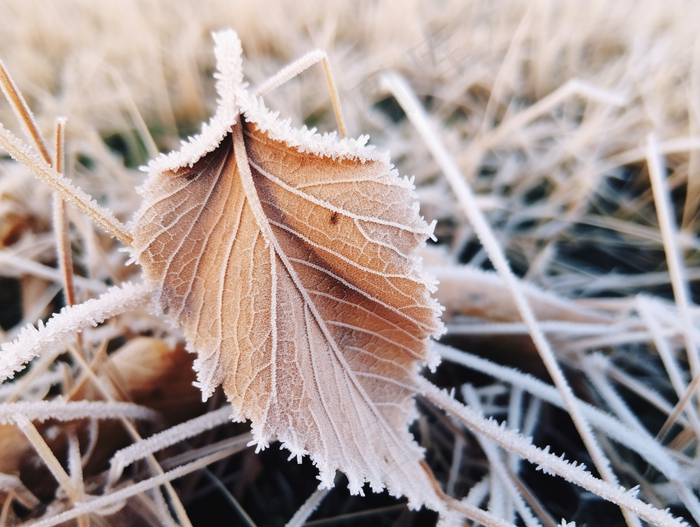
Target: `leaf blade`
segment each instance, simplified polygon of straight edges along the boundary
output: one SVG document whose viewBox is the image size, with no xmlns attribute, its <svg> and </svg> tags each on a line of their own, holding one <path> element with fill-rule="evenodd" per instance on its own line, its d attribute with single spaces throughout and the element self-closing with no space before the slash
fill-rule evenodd
<svg viewBox="0 0 700 527">
<path fill-rule="evenodd" d="M 353 142 L 284 127 L 238 84 L 235 75 L 222 73 L 219 93 L 231 93 L 241 113 L 233 117 L 220 108 L 207 129 L 222 131 L 222 115 L 228 115 L 228 134 L 212 136 L 215 145 L 201 148 L 201 156 L 196 160 L 191 146 L 202 142 L 201 136 L 182 149 L 190 157 L 174 154 L 152 163 L 142 207 L 134 219 L 134 254 L 143 266 L 145 278 L 157 287 L 156 303 L 183 327 L 190 350 L 199 353 L 195 368 L 205 398 L 221 383 L 238 420 L 251 419 L 254 438 L 260 448 L 277 439 L 297 457 L 308 453 L 319 469 L 322 486 L 332 487 L 336 469 L 344 471 L 355 494 L 368 482 L 375 491 L 385 486 L 394 494 L 405 494 L 413 506 L 442 507 L 420 462 L 422 452 L 407 430 L 415 415 L 414 395 L 419 391 L 418 369 L 430 359 L 428 338 L 442 331 L 439 305 L 429 296 L 434 285 L 412 253 L 433 231 L 418 214 L 410 182 L 399 178 L 385 155 L 377 155 L 360 140 Z"/>
</svg>

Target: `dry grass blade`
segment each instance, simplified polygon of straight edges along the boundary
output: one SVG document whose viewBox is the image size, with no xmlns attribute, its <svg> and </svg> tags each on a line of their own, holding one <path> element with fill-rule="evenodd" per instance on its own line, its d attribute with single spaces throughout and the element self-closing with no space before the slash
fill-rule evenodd
<svg viewBox="0 0 700 527">
<path fill-rule="evenodd" d="M 6 403 L 0 404 L 0 424 L 18 422 L 16 418 L 43 421 L 50 419 L 61 421 L 66 421 L 90 418 L 101 419 L 112 419 L 125 418 L 141 420 L 155 420 L 158 414 L 152 410 L 130 403 L 86 401 L 79 401 L 69 402 L 59 398 L 49 401 L 23 402 Z"/>
<path fill-rule="evenodd" d="M 384 78 L 385 83 L 391 92 L 405 110 L 440 165 L 444 173 L 491 261 L 512 295 L 513 300 L 548 371 L 561 395 L 565 405 L 598 470 L 606 482 L 618 485 L 618 479 L 584 416 L 580 411 L 572 390 L 557 361 L 550 345 L 541 329 L 522 287 L 512 271 L 509 263 L 486 219 L 478 208 L 472 191 L 430 124 L 428 116 L 413 92 L 403 79 L 395 74 L 387 74 Z M 622 510 L 630 527 L 640 525 L 639 520 L 626 510 Z"/>
<path fill-rule="evenodd" d="M 70 201 L 80 210 L 89 216 L 99 225 L 112 235 L 116 237 L 126 245 L 130 246 L 132 242 L 131 236 L 122 223 L 117 220 L 111 212 L 99 206 L 92 198 L 79 188 L 73 186 L 68 180 L 33 153 L 30 148 L 0 124 L 0 147 L 7 151 L 12 157 L 29 168 L 39 178 L 49 185 L 66 201 Z"/>
<path fill-rule="evenodd" d="M 477 436 L 482 448 L 486 454 L 491 467 L 493 476 L 499 479 L 501 484 L 505 490 L 507 495 L 514 504 L 517 511 L 522 520 L 527 527 L 541 527 L 541 523 L 534 517 L 531 510 L 526 506 L 523 498 L 517 489 L 515 481 L 511 477 L 502 458 L 495 445 L 487 439 Z M 466 384 L 463 389 L 466 402 L 471 408 L 478 412 L 482 412 L 483 409 L 473 388 Z"/>
<path fill-rule="evenodd" d="M 59 263 L 59 267 L 64 277 L 64 281 L 66 300 L 66 304 L 70 306 L 76 304 L 76 300 L 73 276 L 73 262 L 64 201 L 56 194 L 54 194 L 53 205 L 53 216 L 54 230 L 57 240 L 57 252 Z M 64 174 L 65 160 L 65 130 L 66 118 L 59 118 L 56 123 L 56 132 L 55 137 L 56 149 L 54 159 L 54 168 L 60 174 Z"/>
<path fill-rule="evenodd" d="M 285 527 L 302 527 L 310 516 L 317 508 L 330 491 L 330 489 L 322 489 L 319 488 L 304 502 L 303 506 L 299 508 L 293 517 L 287 523 Z"/>
<path fill-rule="evenodd" d="M 183 440 L 225 423 L 229 421 L 230 411 L 227 407 L 214 412 L 212 412 L 172 427 L 165 431 L 133 444 L 115 453 L 110 460 L 109 482 L 113 483 L 117 481 L 125 467 L 137 460 L 177 443 Z M 253 437 L 246 437 L 245 444 Z"/>
<path fill-rule="evenodd" d="M 16 340 L 10 343 L 4 343 L 1 348 L 2 352 L 0 356 L 0 379 L 4 380 L 13 377 L 15 372 L 22 370 L 25 364 L 38 355 L 61 346 L 63 340 L 68 340 L 77 332 L 90 325 L 96 325 L 113 316 L 146 304 L 150 299 L 152 291 L 149 287 L 127 283 L 120 288 L 115 287 L 97 299 L 92 299 L 76 306 L 64 308 L 61 313 L 56 315 L 45 325 L 40 321 L 37 329 L 32 326 L 28 326 L 21 331 Z"/>
<path fill-rule="evenodd" d="M 37 430 L 29 420 L 21 414 L 17 414 L 14 418 L 19 428 L 25 435 L 42 459 L 46 464 L 56 479 L 66 491 L 73 502 L 78 503 L 82 500 L 70 477 L 65 471 L 58 460 L 43 439 Z"/>
<path fill-rule="evenodd" d="M 33 116 L 24 98 L 16 86 L 9 74 L 3 62 L 0 59 L 0 87 L 8 100 L 18 120 L 19 121 L 46 163 L 51 163 L 51 158 L 47 145 L 37 126 Z M 61 173 L 62 171 L 57 169 Z"/>
<path fill-rule="evenodd" d="M 338 92 L 332 75 L 328 58 L 325 52 L 317 50 L 309 53 L 283 69 L 257 89 L 255 93 L 257 97 L 262 97 L 319 61 L 322 61 L 326 80 L 330 90 L 335 116 L 338 124 L 340 135 L 343 138 L 347 136 L 345 121 L 342 115 Z"/>
<path fill-rule="evenodd" d="M 56 144 L 57 149 L 54 164 L 54 173 L 47 171 L 45 165 L 52 164 L 52 157 L 38 128 L 29 107 L 10 76 L 2 61 L 0 61 L 0 85 L 18 119 L 28 135 L 44 160 L 44 164 L 35 158 L 30 149 L 14 136 L 0 124 L 0 146 L 16 159 L 32 169 L 35 175 L 54 188 L 60 197 L 66 200 L 74 202 L 79 209 L 89 215 L 96 222 L 127 245 L 130 245 L 130 236 L 110 211 L 103 209 L 90 197 L 78 188 L 73 188 L 69 180 L 63 177 L 63 130 L 64 122 L 57 125 Z"/>
<path fill-rule="evenodd" d="M 659 152 L 658 141 L 652 133 L 648 138 L 647 160 L 654 199 L 657 209 L 658 217 L 675 298 L 681 317 L 683 325 L 683 334 L 686 347 L 686 353 L 693 378 L 671 414 L 662 428 L 659 432 L 659 436 L 663 437 L 695 394 L 700 383 L 700 352 L 696 343 L 694 326 L 690 311 L 688 284 L 678 242 L 677 228 L 672 217 L 670 199 L 663 164 L 663 159 Z"/>
<path fill-rule="evenodd" d="M 537 464 L 541 470 L 556 474 L 589 490 L 597 495 L 609 500 L 642 519 L 658 526 L 684 526 L 688 524 L 675 518 L 667 511 L 660 510 L 635 498 L 639 489 L 630 491 L 618 486 L 611 485 L 596 478 L 576 465 L 533 446 L 528 439 L 518 435 L 493 421 L 485 419 L 470 408 L 462 405 L 445 393 L 439 390 L 424 380 L 423 385 L 426 398 L 461 421 L 469 428 L 482 434 L 533 463 Z"/>
<path fill-rule="evenodd" d="M 582 401 L 578 401 L 585 416 L 596 429 L 604 431 L 607 436 L 622 444 L 641 455 L 653 466 L 672 481 L 682 479 L 682 473 L 680 467 L 663 447 L 657 442 L 648 440 L 646 436 L 637 434 L 610 415 Z M 436 349 L 444 359 L 484 373 L 498 379 L 502 382 L 510 383 L 537 396 L 538 400 L 547 402 L 561 408 L 565 408 L 563 401 L 556 388 L 530 376 L 495 364 L 479 357 L 435 343 Z"/>
<path fill-rule="evenodd" d="M 229 451 L 215 453 L 185 465 L 116 491 L 93 499 L 86 503 L 82 503 L 69 510 L 38 521 L 26 523 L 25 527 L 49 527 L 63 523 L 87 513 L 101 509 L 120 502 L 128 498 L 145 492 L 201 469 L 208 465 L 232 455 Z"/>
<path fill-rule="evenodd" d="M 25 507 L 29 509 L 39 506 L 40 502 L 37 497 L 32 494 L 23 484 L 19 477 L 5 474 L 0 474 L 0 492 L 7 492 L 10 494 L 3 505 L 3 513 L 1 519 L 6 519 L 9 511 L 5 510 L 8 506 L 8 502 L 11 504 L 14 498 Z"/>
</svg>

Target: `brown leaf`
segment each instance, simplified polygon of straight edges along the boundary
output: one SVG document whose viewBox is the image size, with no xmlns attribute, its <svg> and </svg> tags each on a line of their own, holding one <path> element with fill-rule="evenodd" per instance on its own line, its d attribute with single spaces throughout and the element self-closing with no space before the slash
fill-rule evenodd
<svg viewBox="0 0 700 527">
<path fill-rule="evenodd" d="M 157 287 L 156 304 L 183 328 L 191 350 L 197 352 L 198 383 L 206 397 L 222 383 L 237 420 L 250 419 L 256 442 L 261 449 L 277 438 L 297 458 L 308 453 L 319 469 L 322 486 L 332 486 L 336 469 L 347 474 L 352 492 L 359 492 L 367 480 L 375 491 L 386 485 L 391 493 L 407 495 L 412 506 L 441 506 L 419 462 L 423 455 L 406 428 L 415 416 L 418 368 L 429 360 L 429 336 L 441 333 L 440 307 L 429 295 L 434 286 L 412 253 L 433 231 L 418 214 L 411 182 L 399 178 L 386 156 L 363 145 L 366 139 L 352 140 L 291 128 L 288 122 L 281 122 L 242 87 L 240 43 L 233 31 L 216 34 L 220 105 L 212 122 L 178 152 L 153 160 L 143 192 L 144 202 L 133 223 L 134 251 L 148 281 Z"/>
</svg>

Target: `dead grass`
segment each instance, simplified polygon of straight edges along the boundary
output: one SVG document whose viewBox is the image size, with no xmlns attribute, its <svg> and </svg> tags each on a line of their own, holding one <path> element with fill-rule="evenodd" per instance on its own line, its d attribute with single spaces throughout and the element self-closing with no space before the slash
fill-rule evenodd
<svg viewBox="0 0 700 527">
<path fill-rule="evenodd" d="M 696 396 L 663 437 L 656 437 L 693 378 L 700 379 L 698 307 L 700 172 L 700 6 L 688 0 L 567 2 L 508 0 L 489 2 L 262 2 L 254 4 L 153 0 L 126 2 L 0 0 L 0 56 L 29 104 L 45 137 L 53 137 L 56 116 L 66 116 L 66 175 L 125 223 L 141 203 L 135 189 L 145 177 L 136 168 L 197 130 L 214 108 L 211 30 L 233 26 L 243 40 L 245 77 L 255 87 L 290 61 L 317 47 L 328 52 L 350 136 L 369 133 L 372 143 L 389 150 L 401 174 L 415 175 L 422 214 L 438 221 L 437 242 L 425 248 L 424 261 L 441 282 L 437 296 L 446 307 L 444 343 L 472 354 L 444 353 L 444 363 L 430 379 L 545 446 L 595 467 L 570 418 L 541 383 L 482 361 L 476 355 L 552 382 L 504 275 L 493 273 L 487 243 L 476 238 L 473 217 L 445 175 L 447 158 L 472 192 L 534 313 L 537 324 L 577 398 L 593 405 L 582 409 L 616 478 L 628 489 L 638 484 L 640 499 L 700 525 L 698 464 L 700 424 Z M 108 459 L 127 444 L 221 406 L 221 393 L 202 405 L 180 333 L 141 307 L 113 318 L 39 358 L 16 381 L 0 386 L 2 403 L 50 399 L 131 401 L 160 411 L 159 419 L 98 421 L 87 419 L 0 425 L 0 522 L 10 525 L 47 518 L 72 507 L 86 495 L 128 488 L 159 472 L 154 461 L 136 461 L 119 474 L 109 473 Z M 281 525 L 290 518 L 317 486 L 314 467 L 287 462 L 282 451 L 238 452 L 246 426 L 227 424 L 165 448 L 157 456 L 163 471 L 193 463 L 218 462 L 174 482 L 185 510 L 166 489 L 127 496 L 77 520 L 81 525 L 173 523 L 171 512 L 185 525 L 184 509 L 196 524 Z M 545 525 L 564 519 L 590 525 L 616 525 L 624 522 L 619 510 L 498 450 L 495 459 L 485 439 L 464 431 L 423 401 L 414 430 L 446 492 L 520 525 L 524 524 L 506 477 Z M 51 211 L 51 191 L 24 167 L 4 156 L 0 161 L 0 340 L 12 341 L 26 324 L 46 320 L 64 304 Z M 78 303 L 127 280 L 139 281 L 139 266 L 128 266 L 120 245 L 69 204 L 67 208 Z M 337 125 L 320 65 L 266 96 L 266 104 L 294 122 L 332 131 Z M 411 513 L 388 495 L 350 497 L 341 482 L 323 501 L 311 520 L 350 514 L 356 525 L 425 525 L 436 520 L 429 512 Z M 446 157 L 438 157 L 409 109 L 380 81 L 389 71 L 402 76 L 428 114 L 428 122 Z M 0 122 L 20 134 L 9 105 L 2 103 Z M 63 471 L 48 466 L 40 437 Z"/>
</svg>

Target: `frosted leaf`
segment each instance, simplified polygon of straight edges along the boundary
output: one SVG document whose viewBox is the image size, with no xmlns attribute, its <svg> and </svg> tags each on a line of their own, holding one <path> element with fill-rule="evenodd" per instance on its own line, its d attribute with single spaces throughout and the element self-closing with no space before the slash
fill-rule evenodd
<svg viewBox="0 0 700 527">
<path fill-rule="evenodd" d="M 143 203 L 132 224 L 135 257 L 142 266 L 147 282 L 154 286 L 156 305 L 184 329 L 189 349 L 199 354 L 194 366 L 205 398 L 222 384 L 237 420 L 251 419 L 254 442 L 260 449 L 277 439 L 296 457 L 308 453 L 320 472 L 321 487 L 332 487 L 336 469 L 347 474 L 351 491 L 360 494 L 365 481 L 376 491 L 386 486 L 392 494 L 408 496 L 411 507 L 443 508 L 420 464 L 423 454 L 406 428 L 416 415 L 413 397 L 418 390 L 418 369 L 431 358 L 429 336 L 441 334 L 440 305 L 430 297 L 435 282 L 421 270 L 420 259 L 412 254 L 432 233 L 432 228 L 419 215 L 411 182 L 398 177 L 387 156 L 365 146 L 367 138 L 338 140 L 333 134 L 321 136 L 281 121 L 245 90 L 240 72 L 240 44 L 233 30 L 216 34 L 220 106 L 212 120 L 179 151 L 159 158 L 149 165 Z"/>
</svg>

